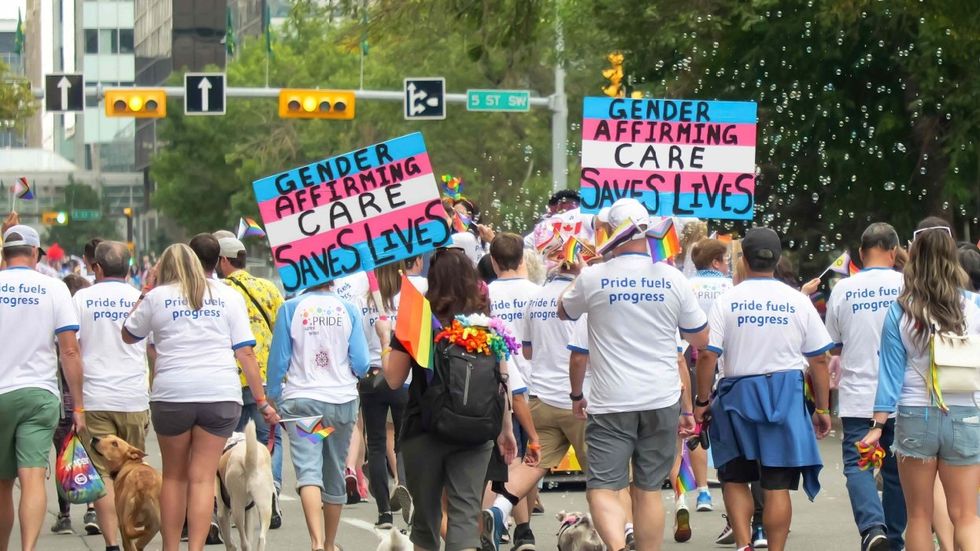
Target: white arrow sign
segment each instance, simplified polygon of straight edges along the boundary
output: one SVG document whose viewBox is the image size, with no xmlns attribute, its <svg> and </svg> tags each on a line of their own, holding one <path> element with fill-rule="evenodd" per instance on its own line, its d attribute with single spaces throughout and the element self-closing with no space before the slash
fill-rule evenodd
<svg viewBox="0 0 980 551">
<path fill-rule="evenodd" d="M 209 111 L 209 93 L 212 86 L 209 80 L 205 76 L 201 81 L 198 86 L 201 91 L 201 107 L 202 111 L 207 112 Z"/>
<path fill-rule="evenodd" d="M 69 89 L 71 88 L 71 84 L 67 76 L 62 76 L 57 85 L 60 90 L 61 110 L 68 110 L 68 99 Z"/>
</svg>

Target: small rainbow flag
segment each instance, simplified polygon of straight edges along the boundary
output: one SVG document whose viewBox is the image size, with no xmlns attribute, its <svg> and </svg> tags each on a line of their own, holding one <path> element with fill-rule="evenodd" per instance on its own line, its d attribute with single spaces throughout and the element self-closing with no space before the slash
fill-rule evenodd
<svg viewBox="0 0 980 551">
<path fill-rule="evenodd" d="M 402 344 L 419 365 L 424 368 L 430 368 L 433 351 L 432 338 L 433 317 L 430 304 L 423 294 L 411 282 L 403 272 L 401 284 L 401 294 L 397 311 L 398 315 L 395 327 L 395 336 Z"/>
<path fill-rule="evenodd" d="M 247 217 L 241 217 L 237 234 L 238 239 L 242 239 L 246 237 L 264 237 L 266 234 L 262 228 L 254 219 Z"/>
<path fill-rule="evenodd" d="M 459 233 L 467 232 L 472 222 L 471 218 L 457 211 L 454 211 L 452 223 L 454 232 Z"/>
<path fill-rule="evenodd" d="M 659 228 L 647 232 L 651 257 L 654 263 L 659 262 L 668 261 L 681 252 L 681 246 L 672 219 L 667 218 Z"/>
<path fill-rule="evenodd" d="M 604 243 L 597 250 L 598 254 L 604 255 L 613 250 L 620 245 L 631 239 L 639 229 L 631 220 L 625 220 L 620 226 L 616 228 Z"/>
<path fill-rule="evenodd" d="M 855 275 L 856 273 L 860 272 L 860 268 L 852 261 L 854 260 L 850 260 L 848 264 L 848 275 L 851 276 Z"/>
<path fill-rule="evenodd" d="M 597 247 L 601 247 L 607 241 L 609 237 L 608 230 L 606 230 L 605 225 L 603 225 L 596 229 L 595 236 L 595 243 Z"/>
<path fill-rule="evenodd" d="M 825 293 L 817 291 L 809 297 L 811 301 L 816 309 L 820 314 L 825 314 L 827 306 L 827 301 Z"/>
<path fill-rule="evenodd" d="M 311 426 L 305 426 L 301 423 L 296 424 L 297 433 L 311 442 L 318 443 L 326 438 L 336 430 L 332 426 L 324 427 L 321 419 Z"/>
<path fill-rule="evenodd" d="M 674 485 L 675 495 L 682 495 L 688 492 L 695 490 L 697 486 L 696 480 L 694 475 L 689 453 L 687 446 L 682 446 L 682 455 L 680 467 Z"/>
<path fill-rule="evenodd" d="M 572 236 L 567 240 L 563 246 L 563 255 L 564 261 L 570 264 L 574 264 L 581 249 L 582 245 L 580 241 L 576 237 Z"/>
<path fill-rule="evenodd" d="M 15 182 L 11 189 L 18 199 L 29 200 L 34 200 L 34 195 L 26 177 L 19 177 Z"/>
<path fill-rule="evenodd" d="M 443 183 L 444 195 L 454 200 L 462 198 L 462 182 L 460 178 L 447 174 L 440 176 Z"/>
</svg>

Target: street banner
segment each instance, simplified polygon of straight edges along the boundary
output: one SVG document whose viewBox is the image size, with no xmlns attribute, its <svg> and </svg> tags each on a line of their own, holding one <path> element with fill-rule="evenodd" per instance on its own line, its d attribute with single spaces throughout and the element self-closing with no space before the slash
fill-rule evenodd
<svg viewBox="0 0 980 551">
<path fill-rule="evenodd" d="M 755 185 L 755 160 L 757 105 L 753 102 L 710 101 L 675 99 L 637 99 L 598 97 L 586 97 L 584 101 L 581 182 L 582 212 L 595 213 L 623 197 L 634 197 L 643 203 L 652 215 L 747 220 L 753 217 Z"/>
<path fill-rule="evenodd" d="M 272 251 L 273 259 L 285 289 L 290 292 L 322 284 L 337 278 L 426 253 L 449 242 L 451 233 L 421 133 L 413 133 L 253 181 L 253 188 Z"/>
</svg>

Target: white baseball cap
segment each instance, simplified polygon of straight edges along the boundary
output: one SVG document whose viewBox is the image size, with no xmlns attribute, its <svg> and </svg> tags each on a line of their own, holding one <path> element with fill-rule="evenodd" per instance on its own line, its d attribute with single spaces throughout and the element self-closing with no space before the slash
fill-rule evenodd
<svg viewBox="0 0 980 551">
<path fill-rule="evenodd" d="M 25 246 L 40 248 L 40 240 L 39 235 L 36 230 L 26 225 L 14 225 L 7 230 L 3 235 L 3 248 Z M 10 236 L 16 234 L 18 239 L 11 239 Z"/>
<path fill-rule="evenodd" d="M 644 232 L 648 229 L 650 222 L 648 213 L 646 207 L 636 199 L 632 198 L 623 198 L 616 201 L 609 210 L 608 217 L 609 224 L 615 229 L 627 221 L 631 221 L 640 231 L 633 236 L 633 239 L 637 239 L 644 238 Z"/>
<path fill-rule="evenodd" d="M 240 240 L 234 237 L 225 237 L 218 240 L 220 251 L 219 256 L 227 258 L 236 258 L 240 252 L 246 251 L 246 248 Z"/>
</svg>

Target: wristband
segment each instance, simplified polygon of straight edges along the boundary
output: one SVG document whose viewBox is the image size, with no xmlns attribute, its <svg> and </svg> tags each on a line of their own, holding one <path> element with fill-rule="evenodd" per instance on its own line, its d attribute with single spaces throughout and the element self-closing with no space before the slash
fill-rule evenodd
<svg viewBox="0 0 980 551">
<path fill-rule="evenodd" d="M 827 409 L 815 408 L 814 412 L 817 414 L 825 415 L 829 415 L 831 410 Z"/>
<path fill-rule="evenodd" d="M 84 413 L 86 410 L 84 408 L 78 407 L 80 408 L 75 408 L 73 409 L 73 413 Z"/>
<path fill-rule="evenodd" d="M 381 353 L 381 358 L 385 358 L 387 355 L 391 353 L 391 347 L 386 347 Z"/>
<path fill-rule="evenodd" d="M 698 407 L 705 407 L 709 405 L 710 404 L 710 400 L 708 400 L 702 401 L 697 398 L 695 398 L 695 406 Z"/>
<path fill-rule="evenodd" d="M 540 451 L 541 447 L 540 443 L 536 442 L 528 442 L 526 446 L 527 449 L 535 451 Z"/>
<path fill-rule="evenodd" d="M 680 416 L 693 416 L 693 413 L 691 412 L 681 412 Z"/>
</svg>

